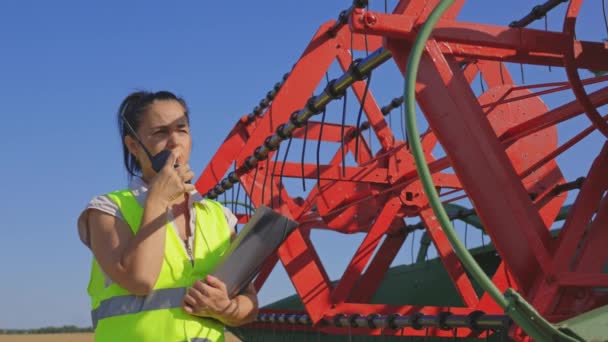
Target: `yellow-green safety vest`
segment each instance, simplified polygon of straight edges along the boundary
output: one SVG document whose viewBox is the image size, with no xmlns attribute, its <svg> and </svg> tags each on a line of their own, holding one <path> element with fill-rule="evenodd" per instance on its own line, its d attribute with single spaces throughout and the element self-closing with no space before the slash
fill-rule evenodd
<svg viewBox="0 0 608 342">
<path fill-rule="evenodd" d="M 88 291 L 91 299 L 93 325 L 95 332 L 95 342 L 118 341 L 209 342 L 224 341 L 224 326 L 220 322 L 191 315 L 183 311 L 181 304 L 186 291 L 196 280 L 203 279 L 211 270 L 230 245 L 230 231 L 221 204 L 206 199 L 204 204 L 195 202 L 196 219 L 193 250 L 194 262 L 191 262 L 177 233 L 172 227 L 167 226 L 166 230 L 164 258 L 159 276 L 152 292 L 146 296 L 135 296 L 115 283 L 105 284 L 105 276 L 98 263 L 93 259 Z M 119 208 L 134 235 L 138 232 L 143 214 L 143 209 L 129 189 L 106 194 Z"/>
</svg>

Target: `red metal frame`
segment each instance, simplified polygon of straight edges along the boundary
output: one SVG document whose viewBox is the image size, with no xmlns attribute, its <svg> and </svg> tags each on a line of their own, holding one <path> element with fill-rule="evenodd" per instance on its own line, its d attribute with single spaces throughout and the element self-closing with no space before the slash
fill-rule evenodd
<svg viewBox="0 0 608 342">
<path fill-rule="evenodd" d="M 459 0 L 438 23 L 421 62 L 417 79 L 416 98 L 431 128 L 423 136 L 423 145 L 437 188 L 461 191 L 471 202 L 503 261 L 492 279 L 499 289 L 515 288 L 551 321 L 558 321 L 608 303 L 608 296 L 592 289 L 608 286 L 608 275 L 600 273 L 608 260 L 608 231 L 603 229 L 608 221 L 607 172 L 608 144 L 597 158 L 557 241 L 548 232 L 566 198 L 550 191 L 565 181 L 554 158 L 597 129 L 607 134 L 608 127 L 596 109 L 608 102 L 608 86 L 587 95 L 582 85 L 608 80 L 607 76 L 581 81 L 577 73 L 578 68 L 608 70 L 608 44 L 574 40 L 572 32 L 581 1 L 571 1 L 562 33 L 461 22 L 454 20 L 465 0 Z M 500 315 L 501 309 L 485 294 L 479 298 L 429 207 L 416 173 L 411 152 L 393 134 L 370 90 L 363 105 L 364 113 L 381 147 L 374 152 L 362 134 L 359 139 L 360 151 L 356 166 L 344 167 L 340 149 L 327 165 L 276 162 L 271 158 L 258 164 L 256 169 L 239 177 L 254 205 L 264 204 L 302 223 L 299 228 L 266 263 L 254 284 L 259 289 L 280 259 L 314 323 L 343 314 L 437 313 L 448 310 L 456 314 L 468 314 L 477 310 Z M 322 24 L 265 113 L 251 122 L 245 116 L 235 126 L 196 184 L 202 194 L 214 187 L 231 169 L 235 161 L 239 167 L 294 111 L 303 107 L 335 59 L 345 72 L 352 61 L 351 50 L 388 48 L 402 74 L 416 32 L 439 0 L 402 0 L 391 15 L 354 9 L 348 24 L 330 35 L 334 22 Z M 420 216 L 463 302 L 464 308 L 377 304 L 369 304 L 384 275 L 407 237 L 403 218 Z M 335 287 L 331 282 L 310 239 L 310 229 L 327 229 L 343 233 L 365 232 L 365 237 Z M 525 86 L 516 86 L 503 62 L 564 66 L 568 72 L 568 82 Z M 586 112 L 593 125 L 558 147 L 556 125 Z M 340 124 L 324 123 L 309 121 L 307 139 L 335 142 L 343 140 Z M 281 178 L 300 178 L 303 166 L 305 178 L 319 180 L 304 199 L 297 199 L 280 185 Z M 550 110 L 539 98 L 541 94 L 572 89 L 577 100 Z M 345 335 L 346 328 L 319 326 L 313 328 L 276 326 L 275 329 L 320 331 Z M 348 125 L 344 130 L 344 150 L 354 155 L 356 128 Z M 353 327 L 350 334 L 400 334 L 405 332 Z M 478 74 L 489 88 L 478 98 L 472 90 L 471 84 Z M 367 81 L 354 82 L 352 90 L 361 103 Z M 454 332 L 431 328 L 428 335 L 452 337 Z M 436 160 L 431 152 L 438 142 L 447 155 Z M 406 335 L 422 336 L 428 332 L 407 328 Z M 304 139 L 304 127 L 293 132 L 294 139 Z M 479 335 L 467 329 L 459 329 L 458 336 Z M 522 341 L 527 338 L 518 332 L 512 336 Z M 256 323 L 253 328 L 263 328 L 269 325 Z M 455 174 L 443 171 L 451 167 Z"/>
</svg>

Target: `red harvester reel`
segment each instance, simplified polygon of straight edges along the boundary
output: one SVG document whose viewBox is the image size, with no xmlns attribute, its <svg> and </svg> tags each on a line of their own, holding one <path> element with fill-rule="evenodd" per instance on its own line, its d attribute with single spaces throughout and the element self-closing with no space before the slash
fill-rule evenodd
<svg viewBox="0 0 608 342">
<path fill-rule="evenodd" d="M 306 311 L 264 310 L 252 328 L 337 334 L 466 337 L 484 337 L 505 324 L 505 312 L 486 294 L 480 294 L 442 231 L 423 191 L 407 140 L 387 121 L 392 110 L 399 107 L 404 98 L 397 98 L 381 109 L 369 88 L 376 70 L 394 62 L 403 74 L 413 41 L 438 0 L 402 0 L 390 14 L 366 10 L 359 2 L 340 14 L 339 19 L 322 25 L 288 75 L 270 91 L 260 105 L 236 124 L 195 186 L 210 198 L 225 197 L 228 190 L 245 193 L 253 206 L 264 204 L 300 222 L 300 226 L 265 265 L 254 283 L 259 289 L 280 259 Z M 456 17 L 465 1 L 456 1 L 440 20 L 426 46 L 417 77 L 416 100 L 430 128 L 420 137 L 436 188 L 443 203 L 468 203 L 483 225 L 501 260 L 491 280 L 502 291 L 513 287 L 549 322 L 560 322 L 608 304 L 608 200 L 605 193 L 608 188 L 608 124 L 597 111 L 608 102 L 608 87 L 600 85 L 608 76 L 579 79 L 579 69 L 608 70 L 608 43 L 575 40 L 575 23 L 582 1 L 569 1 L 562 33 L 524 28 L 530 22 L 564 1 L 548 1 L 522 20 L 507 27 L 456 21 Z M 460 297 L 463 306 L 372 304 L 371 300 L 404 242 L 418 227 L 427 233 Z M 330 280 L 310 238 L 311 229 L 325 229 L 346 234 L 361 233 L 366 235 L 341 277 L 335 283 Z M 569 149 L 599 130 L 604 144 L 581 179 L 564 179 L 557 156 L 571 163 L 578 162 L 576 158 L 565 159 Z M 516 63 L 564 68 L 568 79 L 562 82 L 516 85 L 505 63 Z M 590 119 L 570 139 L 558 144 L 558 127 L 585 115 Z M 353 93 L 361 105 L 360 112 L 329 113 L 327 103 L 351 100 Z M 560 92 L 574 95 L 574 100 L 549 108 L 540 96 Z M 330 161 L 322 164 L 311 154 L 319 143 L 334 147 Z M 315 184 L 302 194 L 287 190 L 286 183 L 302 177 Z M 560 230 L 552 230 L 571 190 L 573 202 Z M 345 74 L 326 83 L 324 75 L 335 60 Z M 529 339 L 515 326 L 509 333 L 514 340 Z M 480 78 L 487 88 L 477 96 L 473 88 Z M 423 224 L 414 227 L 405 221 L 417 217 Z M 353 60 L 353 54 L 366 51 L 365 58 Z M 243 222 L 251 211 L 238 209 Z M 594 85 L 595 91 L 588 93 L 583 85 Z"/>
</svg>

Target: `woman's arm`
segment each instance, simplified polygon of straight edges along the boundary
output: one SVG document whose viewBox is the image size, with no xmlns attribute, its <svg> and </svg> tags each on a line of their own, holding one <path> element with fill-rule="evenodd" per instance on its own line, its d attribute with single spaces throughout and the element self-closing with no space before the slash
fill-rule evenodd
<svg viewBox="0 0 608 342">
<path fill-rule="evenodd" d="M 231 326 L 238 326 L 252 322 L 256 319 L 259 311 L 258 304 L 257 293 L 252 283 L 250 284 L 243 293 L 237 296 L 232 300 L 234 308 L 231 310 L 227 310 L 226 316 L 224 318 L 224 324 Z"/>
<path fill-rule="evenodd" d="M 132 293 L 138 295 L 147 295 L 153 289 L 161 270 L 165 247 L 166 221 L 166 213 L 170 202 L 184 193 L 193 190 L 195 186 L 185 183 L 194 176 L 187 165 L 181 166 L 175 170 L 173 166 L 178 156 L 172 154 L 166 165 L 151 181 L 142 216 L 141 225 L 136 235 L 132 234 L 130 227 L 123 221 L 103 212 L 93 210 L 89 216 L 89 224 L 91 248 L 96 259 L 104 272 L 115 282 Z"/>
<path fill-rule="evenodd" d="M 137 295 L 146 295 L 152 290 L 160 272 L 162 264 L 166 230 L 166 207 L 149 198 L 146 203 L 140 229 L 137 234 L 133 235 L 129 226 L 123 221 L 115 217 L 97 210 L 92 210 L 89 216 L 89 224 L 91 243 L 91 249 L 102 270 L 115 282 L 130 292 Z"/>
</svg>

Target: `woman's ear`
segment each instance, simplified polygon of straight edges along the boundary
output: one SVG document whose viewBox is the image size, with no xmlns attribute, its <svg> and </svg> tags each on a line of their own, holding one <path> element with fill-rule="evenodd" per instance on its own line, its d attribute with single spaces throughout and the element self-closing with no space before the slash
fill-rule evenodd
<svg viewBox="0 0 608 342">
<path fill-rule="evenodd" d="M 129 152 L 133 157 L 137 158 L 138 153 L 139 145 L 136 140 L 129 135 L 126 135 L 124 139 L 125 146 L 126 146 Z"/>
</svg>

